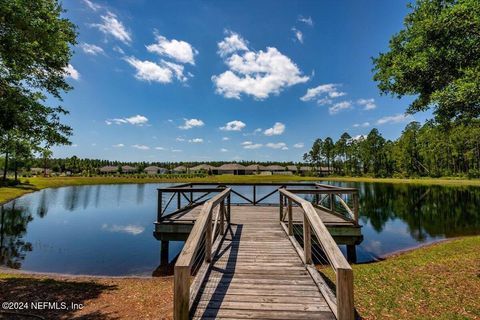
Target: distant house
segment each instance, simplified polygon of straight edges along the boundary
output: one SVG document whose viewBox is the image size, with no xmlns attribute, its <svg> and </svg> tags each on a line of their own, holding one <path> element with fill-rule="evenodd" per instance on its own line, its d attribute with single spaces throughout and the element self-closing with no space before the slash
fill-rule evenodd
<svg viewBox="0 0 480 320">
<path fill-rule="evenodd" d="M 270 165 L 265 168 L 267 171 L 271 171 L 273 173 L 279 172 L 283 172 L 285 171 L 285 167 L 278 165 Z"/>
<path fill-rule="evenodd" d="M 185 173 L 187 172 L 187 168 L 184 166 L 179 166 L 175 168 L 172 171 L 175 173 Z"/>
<path fill-rule="evenodd" d="M 30 169 L 30 171 L 31 173 L 36 175 L 40 174 L 44 174 L 46 170 L 46 174 L 49 175 L 52 173 L 52 170 L 47 168 L 45 171 L 45 168 L 34 167 Z"/>
<path fill-rule="evenodd" d="M 123 173 L 133 173 L 137 171 L 137 168 L 127 165 L 125 165 L 121 167 L 122 174 Z"/>
<path fill-rule="evenodd" d="M 212 174 L 218 173 L 218 171 L 216 167 L 206 164 L 200 164 L 189 169 L 190 172 L 196 172 L 194 173 L 202 172 L 206 172 Z"/>
<path fill-rule="evenodd" d="M 286 166 L 286 169 L 291 172 L 295 174 L 298 173 L 299 168 L 297 166 L 293 165 L 288 165 L 290 166 Z"/>
<path fill-rule="evenodd" d="M 156 166 L 149 166 L 144 169 L 144 171 L 145 173 L 150 174 L 164 174 L 168 172 L 168 170 L 164 168 Z"/>
<path fill-rule="evenodd" d="M 118 171 L 118 166 L 104 166 L 100 168 L 99 167 L 99 172 L 103 174 L 113 173 L 117 173 Z"/>
<path fill-rule="evenodd" d="M 229 164 L 225 164 L 219 167 L 218 166 L 218 170 L 219 174 L 226 174 L 241 175 L 245 175 L 246 171 L 246 167 L 240 164 L 235 163 L 231 163 Z"/>
<path fill-rule="evenodd" d="M 246 166 L 245 169 L 245 173 L 248 174 L 256 174 L 260 172 L 260 168 L 261 166 L 257 164 L 251 164 L 253 165 Z"/>
</svg>

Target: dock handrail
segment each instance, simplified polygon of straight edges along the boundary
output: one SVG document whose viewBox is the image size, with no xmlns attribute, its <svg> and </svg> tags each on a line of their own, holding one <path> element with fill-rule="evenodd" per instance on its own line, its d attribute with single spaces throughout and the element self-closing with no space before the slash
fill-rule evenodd
<svg viewBox="0 0 480 320">
<path fill-rule="evenodd" d="M 220 193 L 216 195 L 204 203 L 200 213 L 179 255 L 174 268 L 174 319 L 189 319 L 190 306 L 199 290 L 198 286 L 191 286 L 191 278 L 192 268 L 195 258 L 200 246 L 202 237 L 205 237 L 205 241 L 204 266 L 210 264 L 212 260 L 212 250 L 224 234 L 225 230 L 225 219 L 228 227 L 230 220 L 230 200 L 231 188 L 226 188 Z M 212 219 L 214 209 L 220 205 L 216 218 Z M 216 230 L 219 230 L 220 237 L 217 237 Z M 195 280 L 201 283 L 203 279 Z M 204 274 L 199 277 L 204 277 Z"/>
<path fill-rule="evenodd" d="M 311 203 L 303 199 L 286 189 L 280 189 L 280 217 L 282 225 L 307 268 L 307 269 L 319 288 L 336 317 L 338 320 L 350 320 L 354 319 L 353 280 L 353 272 L 351 267 L 345 258 Z M 336 275 L 336 297 L 332 294 L 331 290 L 325 283 L 322 277 L 312 263 L 312 230 L 316 237 Z M 293 203 L 297 204 L 302 209 L 303 217 L 303 249 L 298 243 L 293 234 L 293 224 L 292 209 Z M 287 210 L 286 215 L 288 218 L 288 227 L 283 223 L 284 209 Z M 284 208 L 285 199 L 288 205 Z"/>
</svg>

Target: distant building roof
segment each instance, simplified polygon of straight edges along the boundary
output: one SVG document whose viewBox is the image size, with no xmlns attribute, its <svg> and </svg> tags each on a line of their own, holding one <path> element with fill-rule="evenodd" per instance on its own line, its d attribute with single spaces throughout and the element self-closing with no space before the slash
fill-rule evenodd
<svg viewBox="0 0 480 320">
<path fill-rule="evenodd" d="M 247 170 L 260 170 L 260 165 L 256 164 L 251 164 L 253 165 L 249 165 L 244 168 Z"/>
<path fill-rule="evenodd" d="M 183 172 L 187 171 L 187 168 L 184 166 L 178 166 L 174 168 L 173 171 L 178 172 Z"/>
<path fill-rule="evenodd" d="M 137 169 L 137 168 L 127 165 L 125 165 L 121 167 L 122 171 L 136 171 Z"/>
<path fill-rule="evenodd" d="M 312 167 L 308 166 L 303 166 L 298 170 L 303 171 L 312 171 Z"/>
<path fill-rule="evenodd" d="M 215 167 L 207 164 L 201 164 L 196 166 L 195 166 L 191 168 L 190 169 L 190 170 L 194 171 L 207 170 L 205 171 L 216 169 Z"/>
<path fill-rule="evenodd" d="M 100 168 L 99 167 L 100 172 L 116 172 L 118 171 L 118 167 L 116 166 L 104 166 Z"/>
<path fill-rule="evenodd" d="M 267 170 L 272 171 L 285 171 L 285 167 L 278 165 L 270 165 L 266 167 Z"/>
<path fill-rule="evenodd" d="M 292 171 L 297 171 L 298 169 L 298 167 L 294 165 L 288 165 L 290 166 L 286 166 L 287 170 Z"/>
<path fill-rule="evenodd" d="M 166 170 L 166 169 L 161 167 L 155 166 L 149 166 L 145 168 L 144 171 L 153 171 L 158 170 L 156 171 L 162 170 Z"/>
<path fill-rule="evenodd" d="M 246 167 L 240 164 L 235 163 L 231 163 L 229 164 L 225 164 L 219 167 L 218 166 L 218 170 L 226 171 L 235 170 L 245 170 L 246 168 Z"/>
</svg>

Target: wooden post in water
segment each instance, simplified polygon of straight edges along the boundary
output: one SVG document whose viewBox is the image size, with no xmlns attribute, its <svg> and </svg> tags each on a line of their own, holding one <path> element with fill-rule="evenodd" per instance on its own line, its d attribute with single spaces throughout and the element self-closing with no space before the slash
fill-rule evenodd
<svg viewBox="0 0 480 320">
<path fill-rule="evenodd" d="M 293 229 L 292 212 L 292 200 L 290 199 L 288 199 L 288 235 L 291 236 L 293 235 Z"/>
</svg>

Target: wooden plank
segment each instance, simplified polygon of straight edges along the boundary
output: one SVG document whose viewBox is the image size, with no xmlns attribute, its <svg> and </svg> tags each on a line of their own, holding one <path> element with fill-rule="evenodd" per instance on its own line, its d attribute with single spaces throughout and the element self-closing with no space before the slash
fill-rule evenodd
<svg viewBox="0 0 480 320">
<path fill-rule="evenodd" d="M 317 312 L 299 311 L 278 311 L 256 310 L 221 309 L 205 309 L 207 310 L 202 310 L 195 314 L 193 318 L 201 317 L 197 319 L 203 319 L 207 318 L 212 317 L 216 319 L 224 317 L 232 318 L 251 319 L 276 319 L 281 320 L 304 319 L 313 319 L 317 320 L 326 319 L 335 319 L 333 315 L 330 311 Z"/>
</svg>

